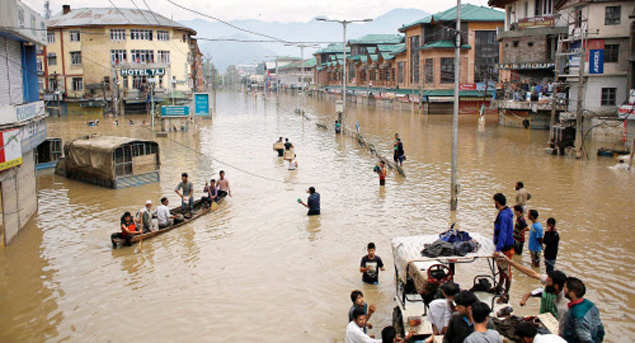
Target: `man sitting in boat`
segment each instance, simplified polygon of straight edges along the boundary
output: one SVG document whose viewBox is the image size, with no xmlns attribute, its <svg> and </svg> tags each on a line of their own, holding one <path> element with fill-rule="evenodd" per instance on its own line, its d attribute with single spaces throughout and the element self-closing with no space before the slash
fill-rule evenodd
<svg viewBox="0 0 635 343">
<path fill-rule="evenodd" d="M 144 233 L 152 232 L 156 230 L 158 225 L 152 218 L 152 200 L 147 200 L 145 205 L 146 206 L 139 210 L 138 215 L 137 221 L 142 227 Z"/>
<path fill-rule="evenodd" d="M 157 208 L 156 212 L 156 216 L 158 221 L 158 225 L 159 229 L 162 229 L 170 226 L 174 224 L 175 215 L 171 215 L 170 210 L 168 206 L 169 201 L 168 201 L 167 197 L 162 197 L 160 201 L 162 203 Z"/>
<path fill-rule="evenodd" d="M 182 180 L 175 189 L 175 192 L 182 198 L 181 213 L 185 216 L 186 206 L 189 210 L 190 217 L 193 211 L 193 187 L 192 183 L 188 179 L 188 173 L 182 173 Z"/>
<path fill-rule="evenodd" d="M 208 185 L 207 181 L 203 190 L 206 195 L 201 198 L 201 201 L 206 204 L 207 207 L 211 206 L 212 202 L 217 202 L 218 200 L 218 186 L 216 183 L 215 179 L 211 179 Z"/>
<path fill-rule="evenodd" d="M 141 233 L 136 227 L 134 221 L 130 212 L 125 212 L 121 219 L 120 228 L 121 226 L 121 232 L 111 234 L 111 241 L 114 247 L 116 244 L 115 239 L 125 239 L 126 245 L 130 245 L 130 238 L 133 236 Z"/>
<path fill-rule="evenodd" d="M 225 173 L 222 169 L 219 173 L 219 176 L 217 196 L 218 199 L 222 198 L 228 195 L 231 197 L 232 196 L 231 191 L 229 184 L 229 182 L 225 177 Z"/>
</svg>

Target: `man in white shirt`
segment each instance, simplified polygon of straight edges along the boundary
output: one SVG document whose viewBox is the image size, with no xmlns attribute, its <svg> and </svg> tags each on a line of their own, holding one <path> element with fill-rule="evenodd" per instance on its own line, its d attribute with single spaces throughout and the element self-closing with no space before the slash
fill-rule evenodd
<svg viewBox="0 0 635 343">
<path fill-rule="evenodd" d="M 515 334 L 519 337 L 522 343 L 566 343 L 566 340 L 559 336 L 554 334 L 537 334 L 537 328 L 530 323 L 524 321 L 518 324 L 515 330 Z"/>
<path fill-rule="evenodd" d="M 174 216 L 170 212 L 168 205 L 168 200 L 166 197 L 162 197 L 160 201 L 161 201 L 161 205 L 157 206 L 156 215 L 158 222 L 158 227 L 161 229 L 169 226 L 173 224 Z"/>
<path fill-rule="evenodd" d="M 428 317 L 433 326 L 433 335 L 445 335 L 450 320 L 452 315 L 452 304 L 454 300 L 454 296 L 459 293 L 460 289 L 456 283 L 450 281 L 442 285 L 440 289 L 445 299 L 437 299 L 432 301 L 429 305 L 429 312 Z"/>
<path fill-rule="evenodd" d="M 382 343 L 382 340 L 372 338 L 367 335 L 363 330 L 366 324 L 366 316 L 365 312 L 363 308 L 356 308 L 353 312 L 353 316 L 354 320 L 349 322 L 349 323 L 346 327 L 345 343 Z"/>
</svg>

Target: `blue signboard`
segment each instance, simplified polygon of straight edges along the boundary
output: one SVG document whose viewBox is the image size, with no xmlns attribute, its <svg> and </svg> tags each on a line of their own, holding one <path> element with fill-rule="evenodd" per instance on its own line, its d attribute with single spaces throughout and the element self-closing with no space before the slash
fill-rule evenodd
<svg viewBox="0 0 635 343">
<path fill-rule="evenodd" d="M 602 49 L 593 49 L 595 50 L 590 50 L 589 59 L 589 74 L 603 74 L 604 56 L 604 50 Z"/>
<path fill-rule="evenodd" d="M 200 116 L 209 116 L 210 114 L 210 110 L 209 94 L 207 93 L 195 93 L 194 96 L 194 107 L 195 109 L 194 114 Z"/>
<path fill-rule="evenodd" d="M 165 106 L 161 106 L 161 116 L 164 117 L 185 117 L 189 116 L 189 106 L 181 106 L 163 105 Z"/>
</svg>

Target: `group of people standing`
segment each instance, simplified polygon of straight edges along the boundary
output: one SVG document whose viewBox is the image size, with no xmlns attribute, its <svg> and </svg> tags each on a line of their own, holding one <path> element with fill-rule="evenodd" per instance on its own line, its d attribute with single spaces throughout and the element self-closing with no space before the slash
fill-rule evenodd
<svg viewBox="0 0 635 343">
<path fill-rule="evenodd" d="M 283 137 L 279 137 L 279 139 L 274 143 L 273 148 L 278 154 L 278 157 L 282 157 L 284 160 L 288 161 L 288 170 L 296 170 L 298 167 L 298 163 L 296 159 L 296 153 L 295 155 L 294 145 L 290 142 L 288 138 L 284 138 L 283 142 Z"/>
<path fill-rule="evenodd" d="M 539 221 L 539 212 L 535 209 L 527 209 L 527 202 L 531 199 L 531 195 L 525 188 L 523 182 L 519 181 L 515 184 L 516 200 L 513 211 L 508 207 L 506 197 L 500 192 L 493 196 L 494 204 L 498 211 L 494 224 L 494 241 L 500 276 L 499 287 L 503 287 L 503 301 L 508 301 L 512 278 L 511 267 L 539 281 L 543 287 L 524 295 L 519 305 L 524 306 L 530 297 L 540 297 L 540 313 L 551 313 L 559 322 L 559 337 L 539 342 L 583 342 L 594 343 L 603 342 L 604 330 L 597 307 L 590 301 L 584 298 L 586 286 L 579 278 L 568 276 L 562 271 L 555 269 L 560 239 L 556 226 L 556 221 L 553 217 L 546 219 L 546 233 Z M 542 256 L 545 262 L 545 273 L 540 273 L 533 269 L 525 266 L 513 259 L 514 254 L 522 255 L 527 231 L 529 231 L 528 245 L 532 266 L 539 269 Z M 525 219 L 524 213 L 528 213 L 530 227 Z M 528 328 L 519 328 L 521 332 L 527 332 Z"/>
</svg>

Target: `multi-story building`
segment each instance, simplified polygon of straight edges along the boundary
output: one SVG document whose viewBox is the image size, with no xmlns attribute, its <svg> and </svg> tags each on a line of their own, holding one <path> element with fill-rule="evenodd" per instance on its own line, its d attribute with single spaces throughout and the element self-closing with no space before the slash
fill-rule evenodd
<svg viewBox="0 0 635 343">
<path fill-rule="evenodd" d="M 406 35 L 406 62 L 404 72 L 405 88 L 420 89 L 424 97 L 423 102 L 429 103 L 431 113 L 451 113 L 452 107 L 455 72 L 455 38 L 457 14 L 457 7 L 431 15 L 401 27 L 399 31 Z M 486 80 L 490 85 L 498 80 L 498 71 L 496 67 L 499 60 L 499 48 L 496 39 L 497 30 L 504 25 L 505 13 L 487 7 L 464 4 L 461 7 L 461 58 L 460 65 L 461 103 L 466 105 L 480 98 Z M 489 89 L 493 90 L 493 85 Z"/>
<path fill-rule="evenodd" d="M 198 52 L 196 41 L 191 38 L 196 32 L 192 29 L 151 11 L 121 8 L 85 8 L 73 9 L 68 5 L 64 5 L 62 12 L 48 20 L 48 45 L 42 54 L 40 62 L 43 70 L 42 82 L 46 93 L 62 93 L 65 100 L 93 99 L 101 97 L 114 98 L 119 94 L 126 104 L 135 102 L 137 98 L 145 98 L 144 92 L 152 82 L 156 85 L 157 95 L 187 97 L 194 88 L 198 73 L 195 62 Z"/>
<path fill-rule="evenodd" d="M 574 55 L 569 56 L 564 63 L 560 63 L 562 74 L 567 80 L 569 84 L 569 112 L 577 112 L 580 56 L 573 53 L 585 51 L 584 78 L 582 108 L 593 113 L 615 113 L 618 106 L 627 102 L 629 94 L 627 80 L 629 68 L 629 59 L 632 55 L 631 46 L 631 20 L 629 16 L 635 10 L 635 1 L 571 0 L 562 0 L 556 2 L 555 7 L 559 14 L 568 21 L 568 35 L 564 50 Z"/>
<path fill-rule="evenodd" d="M 267 61 L 264 63 L 265 69 L 265 83 L 268 88 L 275 88 L 279 86 L 282 87 L 282 81 L 279 74 L 280 73 L 280 69 L 288 65 L 299 62 L 301 58 L 294 57 L 282 56 L 278 56 L 272 61 Z"/>
<path fill-rule="evenodd" d="M 331 43 L 325 48 L 317 50 L 313 55 L 316 59 L 316 66 L 314 69 L 314 80 L 320 87 L 338 85 L 342 83 L 341 69 L 336 68 L 343 65 L 344 47 L 344 43 Z M 350 54 L 350 47 L 346 46 L 346 50 L 347 54 Z"/>
<path fill-rule="evenodd" d="M 279 76 L 281 87 L 285 88 L 302 89 L 309 87 L 313 84 L 313 69 L 316 64 L 316 59 L 313 58 L 287 64 L 279 68 Z"/>
<path fill-rule="evenodd" d="M 557 0 L 490 0 L 489 5 L 494 7 L 503 8 L 505 12 L 505 23 L 498 33 L 498 38 L 502 50 L 500 65 L 502 81 L 518 81 L 541 82 L 546 79 L 553 80 L 556 55 L 556 49 L 559 36 L 567 33 L 566 25 L 567 20 L 554 12 L 554 4 Z"/>
<path fill-rule="evenodd" d="M 46 138 L 46 127 L 44 105 L 39 99 L 36 59 L 37 45 L 46 45 L 46 25 L 42 17 L 19 0 L 2 0 L 0 4 L 0 69 L 0 192 L 2 215 L 0 226 L 0 239 L 4 245 L 8 244 L 27 223 L 37 211 L 37 194 L 35 172 L 36 147 Z"/>
<path fill-rule="evenodd" d="M 351 39 L 346 43 L 350 48 L 351 53 L 347 61 L 348 75 L 347 86 L 356 87 L 363 87 L 370 89 L 375 87 L 384 88 L 392 88 L 394 85 L 395 73 L 393 69 L 392 62 L 394 58 L 393 51 L 403 48 L 404 36 L 399 34 L 370 34 L 357 39 Z"/>
</svg>

